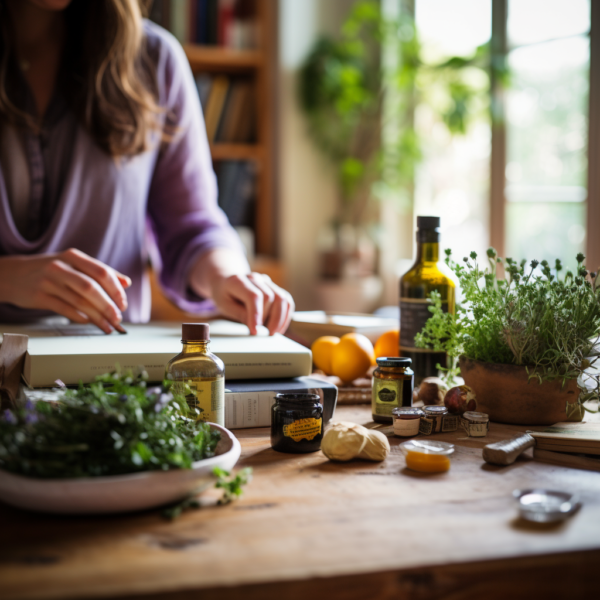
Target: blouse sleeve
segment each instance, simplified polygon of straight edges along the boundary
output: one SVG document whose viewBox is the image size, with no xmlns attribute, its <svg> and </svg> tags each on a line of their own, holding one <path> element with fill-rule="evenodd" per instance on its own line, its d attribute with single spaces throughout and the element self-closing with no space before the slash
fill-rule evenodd
<svg viewBox="0 0 600 600">
<path fill-rule="evenodd" d="M 189 64 L 182 48 L 174 38 L 156 26 L 150 27 L 160 36 L 158 58 L 157 77 L 160 105 L 165 108 L 164 119 L 169 129 L 174 131 L 172 140 L 163 143 L 157 157 L 148 197 L 148 215 L 162 262 L 160 281 L 167 296 L 181 308 L 191 312 L 205 310 L 211 305 L 195 294 L 188 286 L 188 275 L 193 265 L 202 254 L 216 247 L 226 247 L 244 253 L 240 240 L 217 203 L 217 187 L 199 98 Z"/>
</svg>

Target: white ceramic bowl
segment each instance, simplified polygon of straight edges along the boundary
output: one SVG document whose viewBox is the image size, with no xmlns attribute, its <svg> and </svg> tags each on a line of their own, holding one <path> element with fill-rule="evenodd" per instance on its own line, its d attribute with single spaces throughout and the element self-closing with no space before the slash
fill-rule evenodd
<svg viewBox="0 0 600 600">
<path fill-rule="evenodd" d="M 71 479 L 43 479 L 16 475 L 0 469 L 0 500 L 15 507 L 45 512 L 68 514 L 93 514 L 112 513 L 141 510 L 168 504 L 202 492 L 214 484 L 215 478 L 212 472 L 215 466 L 230 472 L 238 460 L 241 452 L 240 443 L 228 429 L 211 423 L 211 427 L 222 433 L 214 457 L 194 462 L 192 469 L 175 469 L 167 471 L 148 471 L 125 475 Z"/>
</svg>

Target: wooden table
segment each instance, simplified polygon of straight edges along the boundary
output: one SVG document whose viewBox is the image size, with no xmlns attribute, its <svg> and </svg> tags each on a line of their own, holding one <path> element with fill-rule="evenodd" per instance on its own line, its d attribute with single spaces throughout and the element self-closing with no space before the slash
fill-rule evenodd
<svg viewBox="0 0 600 600">
<path fill-rule="evenodd" d="M 597 573 L 600 566 L 600 473 L 564 468 L 536 462 L 527 456 L 502 469 L 481 462 L 482 445 L 513 435 L 524 428 L 493 424 L 487 439 L 465 439 L 462 431 L 435 437 L 458 445 L 449 473 L 427 476 L 405 470 L 398 438 L 391 437 L 392 453 L 385 462 L 330 463 L 322 454 L 288 455 L 271 451 L 267 429 L 238 431 L 243 450 L 240 466 L 253 466 L 255 478 L 240 501 L 225 507 L 211 505 L 185 514 L 173 522 L 165 521 L 157 511 L 115 517 L 73 518 L 38 515 L 0 506 L 0 598 L 128 598 L 137 595 L 144 598 L 261 599 L 278 598 L 282 600 L 428 598 L 476 599 L 598 598 L 600 583 Z M 573 518 L 557 526 L 535 526 L 519 520 L 511 494 L 514 489 L 535 486 L 564 489 L 581 494 L 584 506 Z M 335 420 L 352 420 L 366 424 L 371 421 L 368 407 L 338 407 Z"/>
</svg>

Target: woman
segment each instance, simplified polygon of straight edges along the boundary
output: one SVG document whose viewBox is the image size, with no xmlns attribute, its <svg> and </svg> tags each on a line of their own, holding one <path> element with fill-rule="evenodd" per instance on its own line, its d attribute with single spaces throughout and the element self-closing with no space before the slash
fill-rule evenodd
<svg viewBox="0 0 600 600">
<path fill-rule="evenodd" d="M 0 0 L 0 323 L 57 313 L 79 323 L 92 322 L 105 332 L 122 329 L 120 321 L 143 322 L 150 318 L 149 285 L 145 275 L 148 232 L 155 238 L 162 262 L 160 280 L 168 296 L 185 310 L 203 311 L 211 299 L 221 314 L 247 324 L 254 335 L 263 321 L 272 334 L 287 329 L 294 307 L 292 297 L 265 276 L 250 271 L 237 236 L 216 204 L 216 184 L 198 98 L 187 59 L 173 36 L 143 18 L 139 0 Z"/>
</svg>

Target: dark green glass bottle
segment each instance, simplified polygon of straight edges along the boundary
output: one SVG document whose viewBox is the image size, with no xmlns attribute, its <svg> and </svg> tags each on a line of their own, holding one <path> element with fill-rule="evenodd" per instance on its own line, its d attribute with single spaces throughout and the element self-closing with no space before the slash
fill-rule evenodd
<svg viewBox="0 0 600 600">
<path fill-rule="evenodd" d="M 440 233 L 440 217 L 418 216 L 417 221 L 417 255 L 416 262 L 400 281 L 400 356 L 412 358 L 412 366 L 415 376 L 415 384 L 419 384 L 425 377 L 437 375 L 437 363 L 446 366 L 446 354 L 416 347 L 414 340 L 416 334 L 420 332 L 431 314 L 428 309 L 430 302 L 428 298 L 429 293 L 435 290 L 440 293 L 444 310 L 454 313 L 455 307 L 455 283 L 450 270 L 440 259 L 439 251 Z"/>
</svg>

